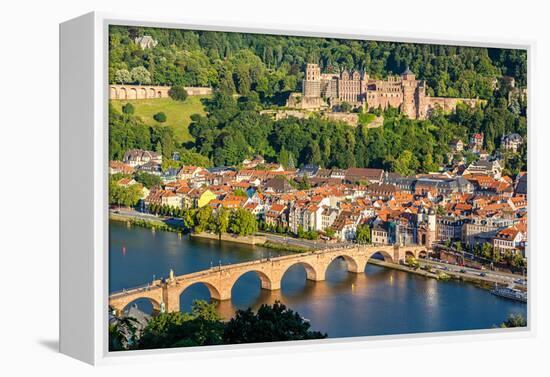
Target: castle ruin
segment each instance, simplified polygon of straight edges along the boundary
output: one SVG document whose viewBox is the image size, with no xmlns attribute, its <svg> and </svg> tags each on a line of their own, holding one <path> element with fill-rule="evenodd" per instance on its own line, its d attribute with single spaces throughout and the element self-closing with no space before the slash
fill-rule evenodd
<svg viewBox="0 0 550 377">
<path fill-rule="evenodd" d="M 287 107 L 308 110 L 319 110 L 335 106 L 345 102 L 355 107 L 366 106 L 367 110 L 373 110 L 378 108 L 385 109 L 390 106 L 398 109 L 412 119 L 426 119 L 435 108 L 440 108 L 446 112 L 453 111 L 458 103 L 465 103 L 472 107 L 481 102 L 477 99 L 433 97 L 426 94 L 426 85 L 424 80 L 417 80 L 415 74 L 408 69 L 399 76 L 391 76 L 384 80 L 370 78 L 368 74 L 355 71 L 351 72 L 344 70 L 339 74 L 321 73 L 318 64 L 307 64 L 305 74 L 302 93 L 292 93 L 287 102 Z"/>
</svg>

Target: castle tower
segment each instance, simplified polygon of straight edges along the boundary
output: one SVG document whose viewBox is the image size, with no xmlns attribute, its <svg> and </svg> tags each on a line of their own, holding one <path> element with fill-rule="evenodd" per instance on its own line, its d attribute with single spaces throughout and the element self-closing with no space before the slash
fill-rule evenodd
<svg viewBox="0 0 550 377">
<path fill-rule="evenodd" d="M 403 101 L 401 107 L 401 112 L 405 114 L 412 119 L 416 119 L 417 117 L 418 104 L 417 97 L 417 91 L 418 81 L 417 81 L 414 73 L 408 68 L 402 73 L 402 79 Z"/>
<path fill-rule="evenodd" d="M 314 98 L 320 97 L 321 93 L 321 77 L 319 65 L 311 63 L 306 65 L 305 78 L 303 82 L 303 93 L 304 97 L 316 97 Z"/>
</svg>

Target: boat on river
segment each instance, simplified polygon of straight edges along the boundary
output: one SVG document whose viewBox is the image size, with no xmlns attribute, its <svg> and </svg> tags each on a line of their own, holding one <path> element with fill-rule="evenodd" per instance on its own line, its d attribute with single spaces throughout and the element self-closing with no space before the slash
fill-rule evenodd
<svg viewBox="0 0 550 377">
<path fill-rule="evenodd" d="M 495 288 L 490 292 L 494 295 L 526 303 L 527 301 L 527 292 L 522 291 L 508 286 L 509 287 L 501 287 L 495 286 Z"/>
</svg>

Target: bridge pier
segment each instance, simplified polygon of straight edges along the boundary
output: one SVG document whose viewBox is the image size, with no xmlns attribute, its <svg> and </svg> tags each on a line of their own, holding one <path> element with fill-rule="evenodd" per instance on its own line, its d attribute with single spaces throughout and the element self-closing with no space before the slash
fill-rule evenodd
<svg viewBox="0 0 550 377">
<path fill-rule="evenodd" d="M 325 280 L 326 272 L 326 268 L 318 268 L 316 272 L 311 274 L 306 270 L 306 279 L 312 281 L 323 281 Z"/>
<path fill-rule="evenodd" d="M 350 264 L 349 262 L 348 265 L 348 272 L 360 274 L 365 272 L 366 265 L 368 260 L 365 258 L 359 258 L 355 257 L 355 263 Z"/>
</svg>

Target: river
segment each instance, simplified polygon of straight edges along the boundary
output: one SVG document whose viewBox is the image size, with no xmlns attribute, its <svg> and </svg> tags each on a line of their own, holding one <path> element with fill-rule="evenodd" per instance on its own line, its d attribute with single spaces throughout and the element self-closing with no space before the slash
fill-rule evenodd
<svg viewBox="0 0 550 377">
<path fill-rule="evenodd" d="M 223 317 L 230 318 L 237 309 L 256 308 L 265 303 L 271 303 L 278 300 L 308 319 L 312 329 L 327 333 L 329 337 L 341 337 L 447 331 L 491 328 L 500 324 L 511 314 L 521 314 L 526 317 L 527 305 L 495 296 L 487 291 L 470 284 L 453 281 L 444 282 L 369 264 L 363 274 L 348 273 L 345 262 L 337 259 L 328 268 L 325 282 L 307 282 L 305 270 L 299 265 L 291 267 L 284 276 L 280 291 L 261 290 L 259 278 L 253 273 L 244 274 L 237 282 L 232 291 L 232 300 L 218 303 L 218 310 Z M 171 268 L 178 275 L 208 269 L 212 265 L 233 263 L 280 255 L 286 253 L 261 247 L 182 237 L 170 232 L 153 232 L 149 229 L 137 227 L 127 227 L 125 223 L 110 221 L 109 280 L 110 292 L 141 285 L 155 278 L 167 277 Z M 210 299 L 206 286 L 198 284 L 187 289 L 180 298 L 182 311 L 189 310 L 193 299 Z M 145 311 L 150 311 L 150 305 L 139 300 L 138 306 Z"/>
</svg>

